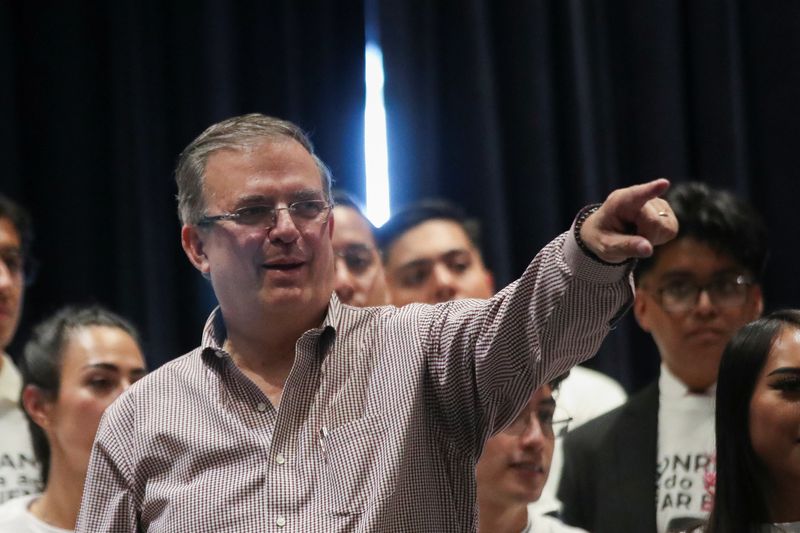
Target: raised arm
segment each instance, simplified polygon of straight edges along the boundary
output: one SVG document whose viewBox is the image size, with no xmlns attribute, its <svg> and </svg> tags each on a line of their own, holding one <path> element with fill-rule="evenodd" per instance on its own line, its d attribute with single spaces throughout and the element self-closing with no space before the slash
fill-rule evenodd
<svg viewBox="0 0 800 533">
<path fill-rule="evenodd" d="M 536 256 L 521 278 L 486 302 L 453 302 L 440 306 L 429 331 L 433 346 L 429 367 L 435 398 L 440 399 L 436 411 L 442 413 L 441 422 L 457 444 L 479 451 L 484 439 L 510 421 L 536 387 L 593 355 L 615 322 L 627 308 L 633 296 L 628 259 L 651 255 L 653 246 L 669 241 L 677 231 L 677 224 L 667 203 L 657 197 L 670 185 L 665 179 L 615 191 L 596 210 L 582 212 L 572 229 L 549 244 Z"/>
</svg>

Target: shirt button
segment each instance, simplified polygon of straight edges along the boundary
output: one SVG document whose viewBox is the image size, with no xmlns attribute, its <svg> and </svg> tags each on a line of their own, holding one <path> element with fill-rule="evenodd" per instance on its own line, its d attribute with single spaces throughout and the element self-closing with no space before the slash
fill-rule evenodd
<svg viewBox="0 0 800 533">
<path fill-rule="evenodd" d="M 286 523 L 286 521 L 285 517 L 281 516 L 280 516 L 278 517 L 277 517 L 275 522 L 278 527 L 284 527 Z"/>
<path fill-rule="evenodd" d="M 279 453 L 275 456 L 275 460 L 278 465 L 283 465 L 286 461 L 286 460 L 283 454 Z"/>
<path fill-rule="evenodd" d="M 261 402 L 259 402 L 256 407 L 258 411 L 263 412 L 266 410 L 267 406 L 265 403 Z"/>
</svg>

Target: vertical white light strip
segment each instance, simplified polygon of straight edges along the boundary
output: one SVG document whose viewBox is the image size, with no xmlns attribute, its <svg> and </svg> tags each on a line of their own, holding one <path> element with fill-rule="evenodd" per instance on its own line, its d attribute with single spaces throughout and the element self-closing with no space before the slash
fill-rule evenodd
<svg viewBox="0 0 800 533">
<path fill-rule="evenodd" d="M 390 217 L 389 177 L 388 168 L 388 154 L 385 111 L 383 94 L 384 80 L 383 59 L 380 47 L 373 42 L 367 42 L 365 48 L 365 73 L 366 95 L 364 127 L 364 143 L 366 178 L 366 197 L 365 214 L 376 227 L 383 225 Z"/>
</svg>

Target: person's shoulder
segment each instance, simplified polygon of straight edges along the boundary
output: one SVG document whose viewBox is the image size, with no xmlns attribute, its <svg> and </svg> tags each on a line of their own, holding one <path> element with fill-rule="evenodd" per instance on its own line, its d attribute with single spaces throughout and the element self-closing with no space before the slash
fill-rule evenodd
<svg viewBox="0 0 800 533">
<path fill-rule="evenodd" d="M 568 376 L 562 385 L 570 384 L 581 388 L 589 388 L 593 392 L 598 389 L 602 389 L 603 394 L 607 392 L 612 393 L 619 397 L 626 398 L 627 396 L 622 386 L 615 380 L 602 372 L 578 365 L 572 368 Z"/>
<path fill-rule="evenodd" d="M 565 436 L 565 446 L 575 443 L 595 444 L 601 441 L 605 435 L 612 431 L 620 418 L 624 413 L 628 402 L 627 402 L 589 421 L 574 429 L 571 429 Z"/>
<path fill-rule="evenodd" d="M 567 525 L 557 518 L 546 515 L 532 515 L 529 522 L 530 526 L 529 531 L 532 533 L 587 533 L 586 530 L 572 526 Z"/>
<path fill-rule="evenodd" d="M 640 419 L 649 415 L 657 414 L 658 402 L 658 394 L 657 383 L 654 382 L 631 396 L 621 405 L 568 432 L 564 439 L 565 449 L 579 447 L 600 448 L 605 445 L 607 438 L 611 435 L 617 434 L 622 426 L 628 421 Z"/>
<path fill-rule="evenodd" d="M 14 529 L 20 526 L 21 522 L 26 518 L 27 510 L 30 504 L 38 495 L 25 495 L 8 500 L 0 505 L 0 533 L 19 533 L 19 529 Z"/>
<path fill-rule="evenodd" d="M 195 347 L 195 349 L 168 362 L 150 372 L 132 385 L 130 389 L 135 394 L 149 394 L 154 390 L 162 390 L 167 384 L 173 387 L 182 383 L 195 381 L 205 370 L 206 366 L 203 361 L 203 349 Z"/>
<path fill-rule="evenodd" d="M 130 423 L 137 416 L 146 416 L 150 410 L 162 408 L 165 402 L 170 403 L 179 399 L 181 395 L 176 393 L 190 388 L 196 389 L 203 387 L 205 382 L 203 378 L 207 366 L 202 360 L 203 356 L 202 349 L 197 348 L 150 372 L 135 383 L 115 400 L 106 410 L 103 418 L 120 422 L 127 419 Z"/>
<path fill-rule="evenodd" d="M 622 387 L 617 381 L 602 373 L 582 366 L 576 366 L 571 369 L 568 376 L 559 386 L 558 402 L 573 418 L 572 424 L 575 428 L 623 404 L 627 399 L 627 395 Z"/>
</svg>

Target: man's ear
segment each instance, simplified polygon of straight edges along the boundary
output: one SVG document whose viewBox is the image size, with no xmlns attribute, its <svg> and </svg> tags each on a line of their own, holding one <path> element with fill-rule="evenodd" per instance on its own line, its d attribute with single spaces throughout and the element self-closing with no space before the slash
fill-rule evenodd
<svg viewBox="0 0 800 533">
<path fill-rule="evenodd" d="M 651 330 L 648 311 L 651 303 L 643 290 L 637 287 L 635 292 L 635 296 L 633 306 L 633 313 L 636 320 L 641 329 L 649 333 Z"/>
<path fill-rule="evenodd" d="M 496 290 L 493 272 L 487 268 L 485 268 L 485 273 L 487 286 L 489 287 L 492 295 L 496 292 Z"/>
<path fill-rule="evenodd" d="M 210 266 L 204 250 L 204 246 L 203 235 L 197 226 L 191 225 L 183 225 L 181 232 L 181 242 L 183 249 L 190 261 L 201 273 L 205 277 L 210 276 Z"/>
<path fill-rule="evenodd" d="M 329 237 L 331 240 L 333 238 L 334 226 L 335 225 L 334 212 L 332 208 L 329 213 L 328 223 L 328 227 Z"/>
<path fill-rule="evenodd" d="M 37 386 L 32 384 L 27 384 L 23 390 L 22 395 L 22 403 L 25 410 L 32 420 L 44 430 L 46 430 L 50 427 L 51 413 L 53 405 L 53 400 L 50 395 Z"/>
</svg>

